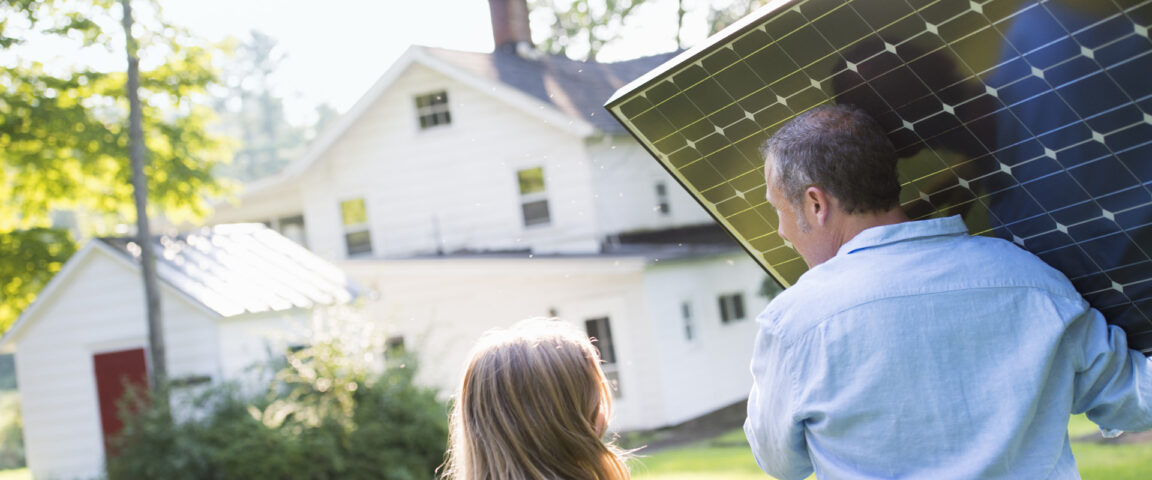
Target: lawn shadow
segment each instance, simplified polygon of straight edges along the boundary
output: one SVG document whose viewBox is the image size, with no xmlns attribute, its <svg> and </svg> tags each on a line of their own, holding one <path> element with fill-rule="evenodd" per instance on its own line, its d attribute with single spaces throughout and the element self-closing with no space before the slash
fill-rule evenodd
<svg viewBox="0 0 1152 480">
<path fill-rule="evenodd" d="M 677 425 L 651 430 L 624 432 L 619 435 L 618 444 L 625 449 L 638 449 L 637 454 L 646 455 L 677 447 L 714 439 L 743 426 L 747 411 L 746 402 L 743 400 L 704 415 Z M 725 440 L 721 446 L 736 446 L 736 440 Z"/>
</svg>

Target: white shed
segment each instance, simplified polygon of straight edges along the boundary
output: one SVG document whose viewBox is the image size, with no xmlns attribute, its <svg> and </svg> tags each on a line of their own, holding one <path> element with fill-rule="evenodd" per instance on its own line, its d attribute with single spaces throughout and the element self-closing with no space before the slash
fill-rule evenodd
<svg viewBox="0 0 1152 480">
<path fill-rule="evenodd" d="M 130 239 L 93 239 L 72 257 L 9 331 L 0 340 L 0 351 L 15 353 L 28 466 L 36 478 L 93 478 L 103 475 L 106 438 L 120 429 L 114 404 L 123 392 L 122 378 L 144 384 L 147 380 L 146 351 L 148 344 L 144 294 L 138 260 L 139 246 Z M 314 306 L 350 302 L 355 295 L 343 272 L 261 224 L 220 225 L 177 236 L 155 238 L 168 374 L 176 383 L 193 384 L 239 377 L 246 366 L 265 357 L 269 351 L 308 320 Z"/>
</svg>

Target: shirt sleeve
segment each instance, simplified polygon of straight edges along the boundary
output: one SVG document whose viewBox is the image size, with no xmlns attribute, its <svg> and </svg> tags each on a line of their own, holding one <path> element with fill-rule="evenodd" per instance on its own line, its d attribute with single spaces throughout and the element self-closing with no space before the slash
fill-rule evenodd
<svg viewBox="0 0 1152 480">
<path fill-rule="evenodd" d="M 753 386 L 748 399 L 748 415 L 744 427 L 751 448 L 758 464 L 766 473 L 780 480 L 803 479 L 813 472 L 813 465 L 807 450 L 803 422 L 796 417 L 796 392 L 795 377 L 790 373 L 791 367 L 786 360 L 785 350 L 779 339 L 761 327 L 757 335 L 751 367 Z"/>
<path fill-rule="evenodd" d="M 1074 387 L 1073 413 L 1086 413 L 1088 418 L 1104 429 L 1112 430 L 1141 431 L 1152 429 L 1152 364 L 1142 353 L 1128 348 L 1125 332 L 1119 327 L 1107 324 L 1099 312 L 1080 301 L 1074 317 L 1067 330 L 1068 336 L 1075 341 L 1071 349 L 1077 360 Z"/>
</svg>

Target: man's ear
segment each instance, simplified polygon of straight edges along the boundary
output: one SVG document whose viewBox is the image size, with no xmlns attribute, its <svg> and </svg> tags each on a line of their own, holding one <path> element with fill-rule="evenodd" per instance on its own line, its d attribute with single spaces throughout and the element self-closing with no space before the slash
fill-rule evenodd
<svg viewBox="0 0 1152 480">
<path fill-rule="evenodd" d="M 806 213 L 811 214 L 817 225 L 824 226 L 828 220 L 832 210 L 831 197 L 825 192 L 817 186 L 809 186 L 805 191 L 804 199 Z"/>
</svg>

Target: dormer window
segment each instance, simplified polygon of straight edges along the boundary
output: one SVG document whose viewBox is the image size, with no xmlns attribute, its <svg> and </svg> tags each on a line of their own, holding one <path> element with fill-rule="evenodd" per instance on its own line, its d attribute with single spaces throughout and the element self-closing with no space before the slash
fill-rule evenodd
<svg viewBox="0 0 1152 480">
<path fill-rule="evenodd" d="M 446 91 L 439 91 L 429 94 L 416 96 L 415 101 L 420 128 L 424 130 L 440 126 L 450 125 L 451 119 Z"/>
</svg>

